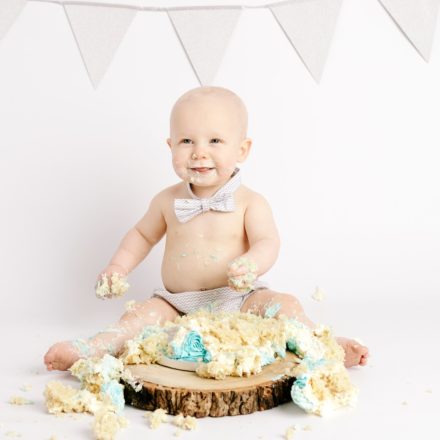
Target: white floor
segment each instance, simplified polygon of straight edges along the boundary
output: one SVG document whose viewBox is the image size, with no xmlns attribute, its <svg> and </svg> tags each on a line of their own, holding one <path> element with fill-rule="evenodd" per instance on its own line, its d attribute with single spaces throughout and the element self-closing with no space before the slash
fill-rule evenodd
<svg viewBox="0 0 440 440">
<path fill-rule="evenodd" d="M 304 306 L 313 320 L 333 325 L 338 334 L 361 338 L 371 349 L 370 365 L 363 368 L 358 367 L 350 370 L 351 379 L 360 389 L 359 403 L 355 409 L 343 410 L 327 418 L 307 415 L 290 403 L 268 411 L 244 416 L 199 419 L 197 431 L 183 433 L 181 438 L 195 439 L 282 439 L 289 425 L 311 426 L 311 431 L 299 431 L 294 439 L 349 439 L 396 438 L 400 440 L 417 438 L 428 439 L 440 439 L 440 393 L 438 339 L 440 333 L 439 302 L 422 304 L 405 302 L 378 304 L 345 303 L 343 307 L 328 301 L 317 304 L 309 302 Z M 53 434 L 58 439 L 92 439 L 91 426 L 92 417 L 87 415 L 55 417 L 46 413 L 43 395 L 45 384 L 50 380 L 59 380 L 75 385 L 75 381 L 66 373 L 46 371 L 42 363 L 42 357 L 49 345 L 72 334 L 76 329 L 50 328 L 50 321 L 39 328 L 27 329 L 25 324 L 2 330 L 3 359 L 0 378 L 0 438 L 13 438 L 13 432 L 25 439 L 49 439 Z M 130 426 L 119 434 L 118 439 L 153 439 L 174 438 L 175 428 L 171 424 L 163 425 L 156 431 L 150 430 L 142 411 L 127 407 L 124 414 L 130 421 Z M 25 396 L 33 401 L 32 405 L 18 406 L 8 404 L 9 398 L 15 395 Z M 32 386 L 31 391 L 21 391 L 21 387 L 28 384 Z"/>
</svg>

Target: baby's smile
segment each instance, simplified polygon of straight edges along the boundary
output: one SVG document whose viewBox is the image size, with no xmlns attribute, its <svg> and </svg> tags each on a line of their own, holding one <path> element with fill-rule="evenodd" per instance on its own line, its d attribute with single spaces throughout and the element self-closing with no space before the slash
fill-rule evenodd
<svg viewBox="0 0 440 440">
<path fill-rule="evenodd" d="M 199 167 L 195 168 L 190 168 L 191 171 L 198 173 L 207 173 L 213 170 L 215 168 L 213 167 Z"/>
</svg>

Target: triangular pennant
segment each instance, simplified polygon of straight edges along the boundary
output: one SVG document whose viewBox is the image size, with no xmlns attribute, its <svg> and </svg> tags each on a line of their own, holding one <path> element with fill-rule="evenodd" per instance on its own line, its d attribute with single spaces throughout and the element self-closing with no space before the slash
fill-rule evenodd
<svg viewBox="0 0 440 440">
<path fill-rule="evenodd" d="M 319 82 L 323 72 L 340 9 L 342 0 L 294 0 L 287 3 L 270 6 L 271 11 L 305 65 L 316 81 Z"/>
<path fill-rule="evenodd" d="M 5 36 L 7 32 L 10 28 L 21 12 L 27 0 L 0 0 L 0 40 Z"/>
<path fill-rule="evenodd" d="M 64 4 L 65 11 L 84 63 L 93 86 L 96 88 L 106 72 L 113 58 L 116 51 L 135 15 L 137 11 L 134 9 L 125 8 L 118 6 L 99 6 Z"/>
<path fill-rule="evenodd" d="M 186 54 L 201 85 L 207 85 L 212 84 L 227 47 L 229 41 L 234 30 L 241 13 L 241 8 L 191 8 L 187 9 L 181 9 L 169 10 L 168 14 L 178 37 Z"/>
<path fill-rule="evenodd" d="M 380 0 L 382 5 L 411 43 L 426 61 L 429 61 L 431 51 L 434 37 L 440 0 Z"/>
</svg>

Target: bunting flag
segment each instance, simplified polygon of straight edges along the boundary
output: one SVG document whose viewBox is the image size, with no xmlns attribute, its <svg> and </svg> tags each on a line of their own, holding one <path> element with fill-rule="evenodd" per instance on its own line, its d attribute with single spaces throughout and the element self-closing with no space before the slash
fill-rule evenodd
<svg viewBox="0 0 440 440">
<path fill-rule="evenodd" d="M 133 9 L 111 6 L 93 6 L 81 4 L 76 5 L 72 4 L 64 4 L 64 8 L 73 33 L 82 57 L 85 66 L 92 84 L 96 88 L 106 72 L 113 58 L 116 51 L 135 15 L 137 11 Z"/>
<path fill-rule="evenodd" d="M 314 79 L 319 83 L 322 75 L 341 6 L 342 0 L 294 0 L 288 3 L 273 5 L 269 7 L 277 21 Z"/>
<path fill-rule="evenodd" d="M 265 8 L 270 10 L 273 16 L 315 81 L 319 83 L 326 63 L 341 6 L 343 0 L 281 0 L 277 2 L 267 0 L 267 4 L 256 5 L 200 6 L 141 6 L 138 0 L 120 0 L 123 4 L 117 4 L 115 0 L 101 0 L 62 0 L 0 0 L 0 40 L 4 37 L 27 3 L 33 1 L 57 4 L 63 7 L 92 85 L 96 89 L 109 67 L 121 42 L 138 11 L 166 12 L 184 52 L 198 80 L 201 85 L 212 85 L 243 9 Z M 440 0 L 378 0 L 411 43 L 427 62 L 430 58 L 440 4 Z"/>
<path fill-rule="evenodd" d="M 15 21 L 20 14 L 27 0 L 0 0 L 0 40 L 4 37 L 9 29 Z"/>
<path fill-rule="evenodd" d="M 434 37 L 440 0 L 379 0 L 385 9 L 414 47 L 427 62 L 429 61 Z"/>
<path fill-rule="evenodd" d="M 231 37 L 241 13 L 241 8 L 193 8 L 189 9 L 181 9 L 169 10 L 168 14 L 173 26 L 191 65 L 201 85 L 208 85 L 212 84 Z"/>
</svg>

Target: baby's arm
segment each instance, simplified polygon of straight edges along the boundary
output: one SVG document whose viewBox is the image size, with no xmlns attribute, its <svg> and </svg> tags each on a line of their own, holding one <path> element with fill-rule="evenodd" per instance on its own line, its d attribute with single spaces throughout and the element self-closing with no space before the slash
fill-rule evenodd
<svg viewBox="0 0 440 440">
<path fill-rule="evenodd" d="M 275 262 L 279 253 L 280 243 L 279 235 L 275 223 L 270 206 L 264 197 L 257 193 L 253 193 L 247 207 L 244 217 L 244 224 L 250 248 L 247 252 L 236 259 L 230 265 L 228 276 L 230 280 L 230 285 L 240 291 L 240 283 L 244 290 L 249 290 L 250 286 L 246 287 L 246 284 L 252 284 L 253 279 L 269 270 Z"/>
<path fill-rule="evenodd" d="M 166 232 L 166 223 L 162 211 L 162 205 L 164 197 L 164 192 L 161 192 L 153 198 L 147 211 L 141 220 L 131 229 L 127 233 L 123 238 L 118 248 L 107 267 L 102 273 L 111 276 L 112 273 L 117 272 L 124 276 L 131 272 L 149 253 L 154 246 L 159 242 Z"/>
</svg>

